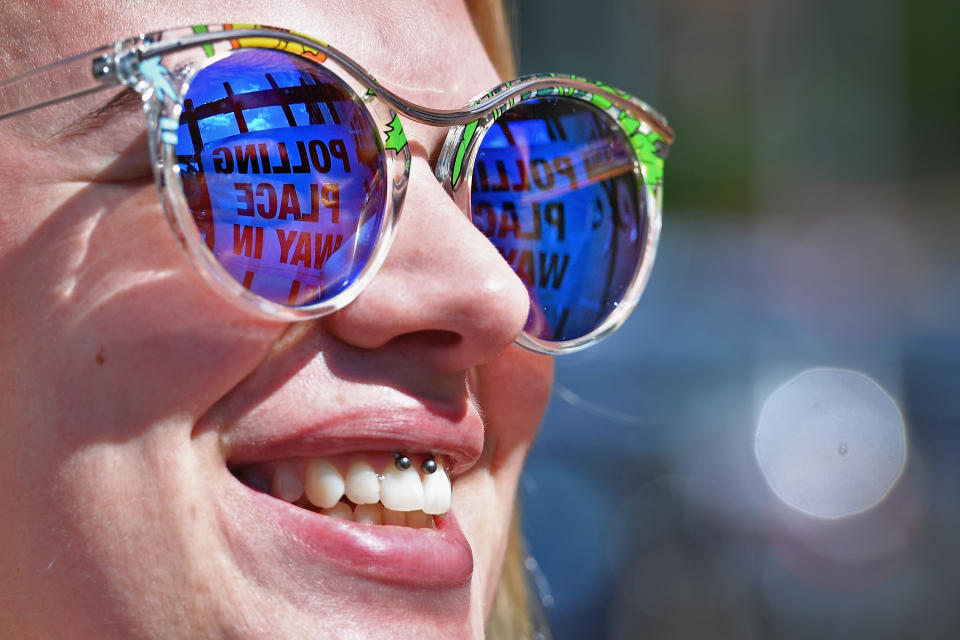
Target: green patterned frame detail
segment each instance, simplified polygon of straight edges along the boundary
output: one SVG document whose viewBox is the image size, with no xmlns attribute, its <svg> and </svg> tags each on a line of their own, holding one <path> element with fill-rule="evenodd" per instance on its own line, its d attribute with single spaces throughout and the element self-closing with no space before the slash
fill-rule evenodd
<svg viewBox="0 0 960 640">
<path fill-rule="evenodd" d="M 480 142 L 476 136 L 478 127 L 485 131 L 480 125 L 490 123 L 507 110 L 523 101 L 540 97 L 557 96 L 579 99 L 590 103 L 604 111 L 616 121 L 629 140 L 643 169 L 644 181 L 648 189 L 658 189 L 662 186 L 664 165 L 671 142 L 635 112 L 618 106 L 609 96 L 615 96 L 635 106 L 641 111 L 654 116 L 666 124 L 666 120 L 646 103 L 625 92 L 598 81 L 591 81 L 579 76 L 556 74 L 532 74 L 503 84 L 474 101 L 475 106 L 494 98 L 499 93 L 514 86 L 536 80 L 574 80 L 597 87 L 595 92 L 576 87 L 560 85 L 527 91 L 497 107 L 489 114 L 464 126 L 462 137 L 457 147 L 450 173 L 450 184 L 453 189 L 458 188 L 463 178 L 464 160 L 472 146 Z"/>
<path fill-rule="evenodd" d="M 642 257 L 618 307 L 591 333 L 582 337 L 559 342 L 543 340 L 526 333 L 517 338 L 518 344 L 535 351 L 552 354 L 570 353 L 585 348 L 613 332 L 625 321 L 639 300 L 651 273 L 660 236 L 662 213 L 662 194 L 664 163 L 675 135 L 663 117 L 645 103 L 624 92 L 601 83 L 570 75 L 554 74 L 539 74 L 525 76 L 501 85 L 471 102 L 465 110 L 482 109 L 477 117 L 450 130 L 436 166 L 436 176 L 460 208 L 470 217 L 472 177 L 468 168 L 473 164 L 484 136 L 500 115 L 523 101 L 546 97 L 563 97 L 583 101 L 604 112 L 618 125 L 634 151 L 634 165 L 637 178 L 638 195 L 644 200 L 644 249 Z"/>
</svg>

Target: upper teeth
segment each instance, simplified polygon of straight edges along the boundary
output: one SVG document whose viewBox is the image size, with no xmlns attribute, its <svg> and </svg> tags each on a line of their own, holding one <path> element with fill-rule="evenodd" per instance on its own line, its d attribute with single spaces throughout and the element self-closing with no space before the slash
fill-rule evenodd
<svg viewBox="0 0 960 640">
<path fill-rule="evenodd" d="M 395 466 L 389 466 L 384 472 L 380 488 L 380 500 L 385 507 L 398 511 L 407 511 L 422 510 L 424 506 L 424 487 L 419 474 L 412 466 L 406 469 L 400 469 Z"/>
<path fill-rule="evenodd" d="M 365 504 L 372 504 L 380 501 L 380 479 L 370 464 L 364 461 L 356 461 L 349 468 L 345 482 L 345 490 L 347 498 L 358 505 Z"/>
<path fill-rule="evenodd" d="M 313 459 L 307 465 L 304 484 L 307 499 L 316 506 L 327 509 L 335 506 L 343 496 L 345 491 L 345 482 L 339 471 L 329 462 L 323 459 Z"/>
<path fill-rule="evenodd" d="M 421 474 L 418 464 L 401 470 L 391 459 L 378 474 L 372 465 L 364 460 L 355 460 L 344 474 L 328 459 L 315 458 L 299 465 L 291 460 L 277 463 L 271 485 L 271 494 L 288 502 L 295 502 L 305 495 L 308 501 L 328 515 L 373 524 L 405 524 L 417 526 L 428 526 L 432 519 L 428 515 L 442 515 L 449 511 L 452 491 L 451 482 L 441 461 L 436 459 L 436 472 Z M 411 513 L 407 515 L 397 512 L 419 512 L 423 518 Z M 345 496 L 356 508 L 342 501 Z"/>
</svg>

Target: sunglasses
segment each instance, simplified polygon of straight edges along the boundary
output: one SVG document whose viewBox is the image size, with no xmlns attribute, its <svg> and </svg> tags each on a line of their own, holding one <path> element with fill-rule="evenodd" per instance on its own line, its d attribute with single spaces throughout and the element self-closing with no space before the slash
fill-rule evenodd
<svg viewBox="0 0 960 640">
<path fill-rule="evenodd" d="M 0 119 L 123 84 L 142 96 L 154 173 L 170 224 L 199 274 L 226 299 L 260 316 L 289 321 L 317 318 L 343 308 L 363 290 L 383 263 L 395 231 L 408 180 L 411 158 L 400 117 L 449 129 L 435 169 L 436 178 L 526 284 L 530 298 L 529 318 L 517 343 L 537 352 L 559 354 L 586 347 L 619 327 L 637 304 L 652 267 L 660 230 L 663 163 L 674 133 L 649 105 L 604 84 L 557 74 L 527 76 L 502 84 L 460 110 L 437 110 L 412 104 L 382 86 L 352 60 L 324 42 L 295 32 L 253 25 L 227 24 L 181 28 L 143 35 L 66 59 L 0 82 Z"/>
</svg>

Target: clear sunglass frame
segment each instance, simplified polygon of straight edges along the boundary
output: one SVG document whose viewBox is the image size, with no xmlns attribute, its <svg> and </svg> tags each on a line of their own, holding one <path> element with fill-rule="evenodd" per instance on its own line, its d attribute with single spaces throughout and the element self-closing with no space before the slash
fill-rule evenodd
<svg viewBox="0 0 960 640">
<path fill-rule="evenodd" d="M 629 283 L 618 305 L 590 332 L 577 338 L 560 341 L 545 340 L 525 331 L 517 339 L 518 344 L 534 351 L 556 355 L 575 352 L 587 347 L 610 334 L 623 324 L 637 305 L 652 271 L 662 225 L 662 186 L 663 164 L 672 136 L 672 131 L 655 128 L 643 115 L 657 114 L 649 105 L 621 91 L 580 77 L 561 74 L 533 74 L 505 82 L 491 91 L 476 98 L 472 104 L 479 104 L 507 91 L 512 98 L 472 122 L 451 128 L 438 161 L 436 175 L 457 204 L 469 216 L 472 209 L 472 167 L 486 135 L 503 113 L 525 101 L 551 97 L 581 101 L 605 113 L 619 128 L 634 150 L 633 162 L 637 188 L 642 197 L 642 258 L 636 265 Z"/>
<path fill-rule="evenodd" d="M 370 86 L 353 75 L 336 60 L 328 57 L 319 46 L 312 48 L 292 41 L 284 48 L 285 41 L 279 38 L 271 39 L 259 35 L 220 40 L 210 46 L 193 46 L 171 52 L 159 58 L 159 68 L 169 70 L 165 77 L 174 92 L 158 92 L 156 88 L 163 79 L 155 77 L 145 91 L 154 94 L 145 101 L 155 173 L 164 202 L 166 215 L 179 240 L 202 277 L 229 301 L 265 318 L 297 321 L 320 317 L 341 309 L 354 300 L 375 275 L 385 259 L 391 245 L 406 189 L 411 157 L 397 114 L 369 90 Z M 179 123 L 183 112 L 183 98 L 189 91 L 191 83 L 201 71 L 240 51 L 251 49 L 278 50 L 291 55 L 305 57 L 338 77 L 362 104 L 378 133 L 377 139 L 382 143 L 378 149 L 386 175 L 387 192 L 382 220 L 369 260 L 348 286 L 332 297 L 310 305 L 290 306 L 271 301 L 254 293 L 230 275 L 204 243 L 181 185 L 176 149 L 178 138 L 171 128 Z"/>
<path fill-rule="evenodd" d="M 522 346 L 541 353 L 560 354 L 582 349 L 612 332 L 624 322 L 638 302 L 652 268 L 661 226 L 663 161 L 674 136 L 664 119 L 646 104 L 616 89 L 577 77 L 554 74 L 532 75 L 504 83 L 459 110 L 438 110 L 415 105 L 379 85 L 373 77 L 340 51 L 315 38 L 283 29 L 253 25 L 196 25 L 140 35 L 57 62 L 0 82 L 0 119 L 114 86 L 126 85 L 141 95 L 147 118 L 151 157 L 166 216 L 185 253 L 210 286 L 230 302 L 260 317 L 292 321 L 319 317 L 345 307 L 360 293 L 382 264 L 388 252 L 400 214 L 410 169 L 410 153 L 398 114 L 424 124 L 450 128 L 436 168 L 436 175 L 466 216 L 470 217 L 471 168 L 482 138 L 500 115 L 528 99 L 550 95 L 585 101 L 615 121 L 634 148 L 637 185 L 645 204 L 644 251 L 624 296 L 616 308 L 589 334 L 565 341 L 542 340 L 524 332 L 516 341 Z M 304 58 L 331 71 L 357 95 L 379 132 L 388 189 L 382 225 L 369 261 L 352 284 L 331 298 L 312 305 L 296 307 L 278 304 L 252 293 L 228 273 L 204 245 L 179 179 L 176 152 L 176 128 L 191 81 L 201 69 L 241 49 L 273 49 Z"/>
</svg>

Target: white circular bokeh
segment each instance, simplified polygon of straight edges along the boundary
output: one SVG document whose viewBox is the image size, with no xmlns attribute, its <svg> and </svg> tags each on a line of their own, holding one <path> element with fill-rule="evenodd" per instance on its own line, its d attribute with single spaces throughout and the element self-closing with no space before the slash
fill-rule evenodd
<svg viewBox="0 0 960 640">
<path fill-rule="evenodd" d="M 901 412 L 888 394 L 873 380 L 855 371 L 825 368 L 809 370 L 798 375 L 773 392 L 764 405 L 756 431 L 755 453 L 762 472 L 774 493 L 789 506 L 810 515 L 826 518 L 844 517 L 869 509 L 884 499 L 903 471 L 907 455 L 906 436 Z"/>
</svg>

